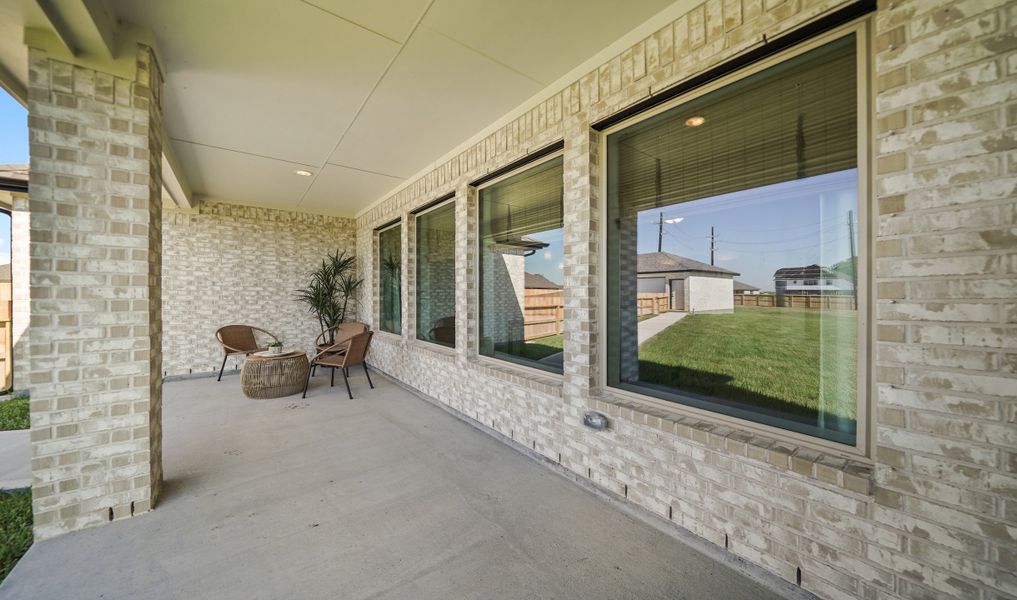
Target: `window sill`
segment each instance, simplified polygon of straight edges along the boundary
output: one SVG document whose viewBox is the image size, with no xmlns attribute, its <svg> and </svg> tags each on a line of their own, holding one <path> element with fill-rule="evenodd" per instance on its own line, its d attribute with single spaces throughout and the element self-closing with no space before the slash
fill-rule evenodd
<svg viewBox="0 0 1017 600">
<path fill-rule="evenodd" d="M 676 410 L 669 410 L 618 394 L 613 389 L 604 389 L 595 402 L 595 410 L 614 418 L 653 428 L 735 456 L 747 458 L 858 494 L 872 495 L 874 488 L 874 470 L 872 464 L 860 458 L 847 458 L 836 456 L 825 450 L 812 448 L 707 419 L 688 415 Z"/>
<path fill-rule="evenodd" d="M 407 346 L 411 349 L 429 352 L 449 359 L 454 360 L 456 356 L 456 352 L 455 348 L 442 345 L 414 338 L 407 341 Z"/>
<path fill-rule="evenodd" d="M 401 335 L 390 332 L 379 330 L 374 330 L 375 339 L 382 340 L 388 343 L 397 344 L 401 343 L 403 339 Z"/>
<path fill-rule="evenodd" d="M 502 380 L 541 393 L 558 397 L 562 397 L 563 376 L 535 369 L 478 356 L 471 359 L 469 364 L 471 368 L 486 376 Z"/>
</svg>

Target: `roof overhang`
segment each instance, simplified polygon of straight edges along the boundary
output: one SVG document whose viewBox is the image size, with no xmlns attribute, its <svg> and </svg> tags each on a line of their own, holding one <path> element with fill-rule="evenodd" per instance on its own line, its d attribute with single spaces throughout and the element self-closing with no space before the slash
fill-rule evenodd
<svg viewBox="0 0 1017 600">
<path fill-rule="evenodd" d="M 144 43 L 154 50 L 166 78 L 163 92 L 165 205 L 190 208 L 200 199 L 350 217 L 356 216 L 502 125 L 532 110 L 575 80 L 687 12 L 699 0 L 629 0 L 625 3 L 560 0 L 540 6 L 540 17 L 505 0 L 396 0 L 377 2 L 245 0 L 244 5 L 187 0 L 140 2 L 136 0 L 8 0 L 0 3 L 0 83 L 23 103 L 27 96 L 27 43 L 72 63 L 133 79 L 135 44 Z"/>
<path fill-rule="evenodd" d="M 21 1 L 22 38 L 23 46 L 45 50 L 50 56 L 69 63 L 101 71 L 132 80 L 136 77 L 138 43 L 152 48 L 158 61 L 162 64 L 159 47 L 152 30 L 119 22 L 109 0 L 38 0 L 33 2 Z M 197 206 L 190 185 L 171 144 L 164 144 L 162 162 L 164 200 L 170 200 L 177 208 L 192 209 Z M 27 82 L 0 61 L 0 85 L 23 105 L 27 105 Z M 27 61 L 27 55 L 20 57 Z"/>
</svg>

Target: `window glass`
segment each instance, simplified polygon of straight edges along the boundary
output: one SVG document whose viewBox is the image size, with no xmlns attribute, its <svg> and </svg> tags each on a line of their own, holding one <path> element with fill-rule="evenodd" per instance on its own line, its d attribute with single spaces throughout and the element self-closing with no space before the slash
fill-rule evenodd
<svg viewBox="0 0 1017 600">
<path fill-rule="evenodd" d="M 607 142 L 608 226 L 608 381 L 610 385 L 847 444 L 855 444 L 857 407 L 858 286 L 857 89 L 855 41 L 851 34 L 610 134 Z"/>
<path fill-rule="evenodd" d="M 397 334 L 401 334 L 401 226 L 397 225 L 379 232 L 380 288 L 380 330 Z"/>
<path fill-rule="evenodd" d="M 416 282 L 417 338 L 450 347 L 455 347 L 455 208 L 454 201 L 419 215 L 416 220 L 416 254 L 417 276 Z"/>
<path fill-rule="evenodd" d="M 563 161 L 559 156 L 479 190 L 480 252 L 480 353 L 561 374 L 563 361 L 562 325 L 564 317 L 562 200 L 563 184 Z"/>
</svg>

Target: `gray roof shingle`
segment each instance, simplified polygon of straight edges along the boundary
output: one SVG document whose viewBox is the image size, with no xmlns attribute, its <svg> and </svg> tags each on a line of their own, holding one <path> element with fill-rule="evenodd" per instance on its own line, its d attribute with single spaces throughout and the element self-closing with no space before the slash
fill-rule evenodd
<svg viewBox="0 0 1017 600">
<path fill-rule="evenodd" d="M 637 267 L 638 273 L 690 272 L 688 271 L 714 273 L 733 276 L 741 274 L 726 269 L 684 257 L 665 252 L 639 253 Z"/>
<path fill-rule="evenodd" d="M 525 288 L 530 289 L 560 289 L 564 286 L 555 283 L 543 275 L 526 272 L 525 275 Z"/>
</svg>

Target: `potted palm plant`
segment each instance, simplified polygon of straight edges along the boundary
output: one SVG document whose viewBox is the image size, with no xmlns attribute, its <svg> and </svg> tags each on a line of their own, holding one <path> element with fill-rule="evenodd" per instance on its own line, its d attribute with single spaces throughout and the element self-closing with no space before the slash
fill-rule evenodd
<svg viewBox="0 0 1017 600">
<path fill-rule="evenodd" d="M 399 302 L 400 284 L 401 280 L 400 276 L 401 266 L 399 258 L 389 255 L 382 262 L 382 267 L 388 276 L 382 279 L 385 288 L 383 292 L 385 296 L 386 304 L 389 308 L 388 312 L 383 309 L 381 328 L 386 331 L 395 331 L 401 318 Z"/>
<path fill-rule="evenodd" d="M 318 320 L 322 333 L 328 332 L 327 340 L 330 344 L 334 342 L 333 328 L 345 321 L 350 305 L 357 303 L 356 295 L 363 282 L 356 274 L 356 256 L 337 249 L 335 253 L 328 255 L 310 275 L 310 280 L 307 286 L 296 291 L 296 296 Z"/>
</svg>

